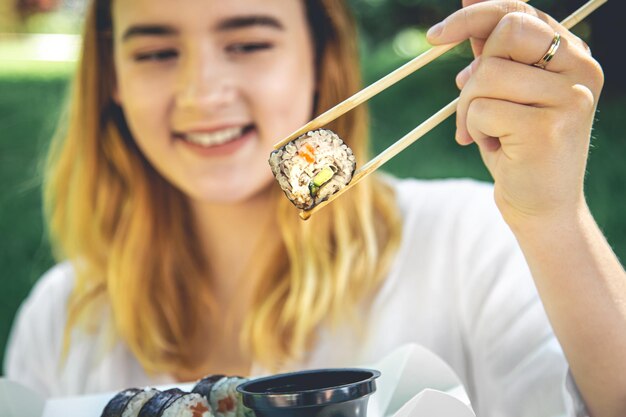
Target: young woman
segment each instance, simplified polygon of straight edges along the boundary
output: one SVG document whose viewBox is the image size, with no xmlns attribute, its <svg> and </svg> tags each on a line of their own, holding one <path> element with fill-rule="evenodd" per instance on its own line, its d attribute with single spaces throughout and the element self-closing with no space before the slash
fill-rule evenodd
<svg viewBox="0 0 626 417">
<path fill-rule="evenodd" d="M 50 227 L 61 263 L 42 278 L 19 313 L 7 354 L 7 375 L 50 395 L 75 394 L 194 379 L 210 373 L 249 375 L 306 368 L 373 362 L 403 343 L 420 343 L 443 357 L 462 378 L 479 416 L 544 416 L 586 412 L 572 383 L 574 379 L 593 415 L 617 415 L 624 410 L 625 364 L 618 359 L 626 346 L 626 312 L 618 300 L 626 291 L 626 275 L 590 216 L 582 190 L 591 125 L 602 82 L 602 72 L 581 41 L 546 15 L 516 1 L 473 2 L 429 31 L 430 42 L 438 44 L 472 38 L 478 58 L 456 79 L 462 90 L 457 119 L 459 144 L 477 143 L 494 180 L 494 187 L 469 181 L 415 181 L 373 176 L 307 222 L 302 222 L 275 184 L 266 161 L 273 143 L 360 88 L 353 22 L 343 0 L 123 1 L 95 0 L 87 17 L 83 51 L 66 127 L 52 148 L 45 190 Z M 329 126 L 348 142 L 361 163 L 368 159 L 365 109 L 359 108 Z M 553 60 L 534 67 L 552 44 Z M 561 346 L 570 363 L 569 394 L 564 394 L 568 367 Z"/>
</svg>

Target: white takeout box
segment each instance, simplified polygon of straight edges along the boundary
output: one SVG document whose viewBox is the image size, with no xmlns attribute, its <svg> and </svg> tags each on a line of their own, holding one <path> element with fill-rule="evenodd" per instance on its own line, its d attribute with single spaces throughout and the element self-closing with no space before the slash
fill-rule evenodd
<svg viewBox="0 0 626 417">
<path fill-rule="evenodd" d="M 466 392 L 459 378 L 441 358 L 423 347 L 411 344 L 399 348 L 377 363 L 362 366 L 379 370 L 381 374 L 377 381 L 377 389 L 368 402 L 368 417 L 475 417 Z M 99 417 L 106 404 L 117 393 L 110 393 L 72 397 L 52 398 L 45 400 L 30 390 L 14 382 L 0 378 L 0 417 Z M 175 386 L 184 390 L 190 390 L 194 384 L 179 384 Z M 160 389 L 173 388 L 173 385 L 156 387 Z"/>
</svg>

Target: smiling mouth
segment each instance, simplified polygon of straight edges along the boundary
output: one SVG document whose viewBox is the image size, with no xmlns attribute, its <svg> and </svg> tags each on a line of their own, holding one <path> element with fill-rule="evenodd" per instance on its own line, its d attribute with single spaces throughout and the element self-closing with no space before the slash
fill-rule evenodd
<svg viewBox="0 0 626 417">
<path fill-rule="evenodd" d="M 205 147 L 212 147 L 222 145 L 231 142 L 240 138 L 249 132 L 254 129 L 254 125 L 251 124 L 246 126 L 231 127 L 211 132 L 191 132 L 187 133 L 175 132 L 174 137 L 196 145 L 199 145 Z"/>
</svg>

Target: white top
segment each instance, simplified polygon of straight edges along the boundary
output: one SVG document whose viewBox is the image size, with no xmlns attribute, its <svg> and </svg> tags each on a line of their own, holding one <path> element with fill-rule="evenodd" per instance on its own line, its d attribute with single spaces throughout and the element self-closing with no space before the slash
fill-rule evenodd
<svg viewBox="0 0 626 417">
<path fill-rule="evenodd" d="M 548 322 L 520 248 L 494 204 L 492 186 L 469 180 L 449 180 L 427 181 L 389 179 L 397 190 L 399 203 L 404 220 L 402 243 L 389 275 L 373 302 L 369 314 L 363 315 L 369 335 L 363 341 L 347 326 L 334 332 L 324 329 L 307 363 L 289 365 L 292 369 L 345 366 L 376 362 L 402 344 L 418 343 L 435 352 L 455 370 L 465 385 L 477 415 L 487 417 L 585 415 L 579 399 L 570 379 L 566 390 L 567 363 Z M 50 396 L 59 396 L 118 390 L 129 387 L 173 383 L 168 375 L 148 376 L 122 342 L 107 351 L 105 325 L 97 335 L 87 335 L 76 332 L 66 365 L 60 368 L 59 361 L 66 314 L 65 305 L 73 284 L 73 270 L 68 262 L 50 269 L 36 285 L 20 310 L 8 345 L 5 368 L 8 377 Z M 265 373 L 259 366 L 253 368 L 253 374 Z"/>
</svg>

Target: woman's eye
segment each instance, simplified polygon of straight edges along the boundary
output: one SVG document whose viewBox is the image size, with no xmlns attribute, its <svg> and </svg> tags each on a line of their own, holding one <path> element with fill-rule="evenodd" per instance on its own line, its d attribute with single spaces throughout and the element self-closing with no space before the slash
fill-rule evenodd
<svg viewBox="0 0 626 417">
<path fill-rule="evenodd" d="M 238 43 L 230 45 L 225 49 L 229 52 L 236 54 L 247 54 L 261 51 L 270 49 L 274 46 L 270 43 L 266 42 L 252 42 L 248 43 Z"/>
<path fill-rule="evenodd" d="M 137 53 L 134 57 L 135 61 L 139 62 L 162 61 L 166 61 L 178 57 L 178 52 L 173 49 L 168 49 L 164 50 L 159 50 L 147 52 Z"/>
</svg>

